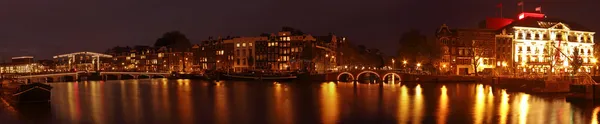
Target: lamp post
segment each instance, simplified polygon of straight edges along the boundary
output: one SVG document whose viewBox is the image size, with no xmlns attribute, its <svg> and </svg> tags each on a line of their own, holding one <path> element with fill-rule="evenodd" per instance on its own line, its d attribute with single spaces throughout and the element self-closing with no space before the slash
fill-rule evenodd
<svg viewBox="0 0 600 124">
<path fill-rule="evenodd" d="M 406 68 L 407 62 L 408 61 L 404 60 L 403 63 L 404 68 Z"/>
<path fill-rule="evenodd" d="M 324 66 L 324 73 L 328 73 L 327 72 L 328 65 L 327 67 L 328 64 L 327 63 L 329 56 L 330 55 L 326 54 L 324 60 L 323 59 L 324 63 L 323 62 Z"/>
<path fill-rule="evenodd" d="M 392 59 L 392 70 L 396 69 L 395 68 L 395 61 L 396 60 Z"/>
</svg>

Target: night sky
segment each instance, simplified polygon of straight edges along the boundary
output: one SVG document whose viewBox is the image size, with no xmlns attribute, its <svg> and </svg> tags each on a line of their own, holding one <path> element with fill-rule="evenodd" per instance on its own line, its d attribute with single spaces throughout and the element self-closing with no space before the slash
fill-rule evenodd
<svg viewBox="0 0 600 124">
<path fill-rule="evenodd" d="M 114 46 L 139 45 L 151 45 L 166 31 L 179 30 L 187 35 L 194 44 L 206 39 L 210 36 L 256 36 L 264 32 L 275 32 L 280 30 L 282 26 L 290 26 L 314 35 L 325 35 L 330 32 L 343 36 L 347 36 L 351 42 L 381 49 L 385 53 L 389 55 L 395 55 L 397 42 L 401 33 L 414 28 L 429 36 L 433 36 L 435 29 L 444 23 L 453 28 L 465 28 L 476 27 L 478 22 L 486 18 L 499 15 L 497 3 L 504 3 L 504 17 L 515 18 L 518 10 L 517 0 L 1 0 L 0 5 L 0 56 L 5 59 L 13 56 L 32 55 L 39 59 L 48 59 L 58 54 L 80 51 L 88 51 L 103 52 L 107 49 Z M 530 0 L 525 2 L 526 10 L 533 11 L 535 7 L 541 5 L 544 13 L 549 17 L 559 18 L 579 23 L 594 31 L 600 31 L 600 0 Z"/>
</svg>

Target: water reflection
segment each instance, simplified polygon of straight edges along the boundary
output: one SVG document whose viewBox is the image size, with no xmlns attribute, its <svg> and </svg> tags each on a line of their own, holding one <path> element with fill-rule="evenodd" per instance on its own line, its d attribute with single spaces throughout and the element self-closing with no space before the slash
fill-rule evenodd
<svg viewBox="0 0 600 124">
<path fill-rule="evenodd" d="M 483 121 L 483 117 L 484 105 L 485 95 L 483 85 L 480 84 L 476 86 L 476 94 L 475 101 L 473 119 L 474 117 L 474 123 L 477 124 L 481 124 Z"/>
<path fill-rule="evenodd" d="M 191 96 L 190 85 L 189 87 L 190 80 L 177 80 L 177 90 L 179 91 L 178 96 L 178 98 L 179 104 L 177 104 L 179 112 L 179 117 L 182 122 L 182 123 L 189 124 L 193 123 L 193 118 L 192 114 L 193 106 L 191 102 Z"/>
<path fill-rule="evenodd" d="M 218 81 L 216 86 L 215 84 L 214 103 L 215 106 L 214 113 L 216 117 L 216 123 L 222 124 L 229 123 L 229 111 L 228 107 L 230 103 L 228 102 L 227 93 L 227 88 L 219 82 Z"/>
<path fill-rule="evenodd" d="M 321 86 L 321 99 L 322 119 L 323 123 L 328 124 L 332 124 L 337 123 L 338 118 L 339 114 L 338 101 L 337 87 L 335 83 L 331 82 L 329 83 L 323 83 Z"/>
<path fill-rule="evenodd" d="M 415 93 L 413 113 L 414 114 L 413 119 L 413 123 L 422 123 L 423 116 L 424 112 L 424 102 L 423 98 L 422 89 L 420 84 L 418 84 L 415 89 Z"/>
<path fill-rule="evenodd" d="M 527 94 L 521 94 L 520 96 L 519 109 L 519 113 L 518 114 L 519 116 L 518 121 L 519 119 L 519 124 L 525 124 L 527 121 L 527 117 L 529 109 L 529 95 Z"/>
<path fill-rule="evenodd" d="M 507 120 L 508 113 L 509 109 L 509 105 L 508 100 L 509 102 L 509 95 L 505 92 L 507 91 L 503 89 L 502 91 L 501 89 L 501 98 L 499 110 L 499 114 L 500 118 L 498 123 L 502 124 L 506 124 Z"/>
<path fill-rule="evenodd" d="M 47 123 L 208 123 L 295 123 L 299 124 L 310 123 L 456 123 L 497 123 L 501 124 L 532 123 L 557 124 L 568 123 L 587 123 L 598 124 L 599 106 L 581 106 L 565 102 L 563 98 L 548 98 L 520 93 L 513 93 L 483 85 L 459 84 L 413 84 L 389 85 L 369 84 L 303 83 L 225 82 L 206 82 L 202 81 L 149 79 L 150 80 L 137 80 L 71 83 L 54 83 L 53 97 L 51 107 L 52 118 Z M 0 108 L 0 119 L 2 119 L 5 111 Z M 23 120 L 33 119 L 24 116 Z"/>
<path fill-rule="evenodd" d="M 593 110 L 592 117 L 591 122 L 592 120 L 591 124 L 599 124 L 599 119 L 598 115 L 599 116 L 598 114 L 600 113 L 600 106 L 598 107 L 597 107 Z"/>
<path fill-rule="evenodd" d="M 438 118 L 437 119 L 438 124 L 445 124 L 447 120 L 446 120 L 448 112 L 448 100 L 447 89 L 445 85 L 443 85 L 441 89 L 441 94 L 439 98 L 438 114 L 437 115 Z"/>
<path fill-rule="evenodd" d="M 399 97 L 401 97 L 398 100 L 399 107 L 398 108 L 398 123 L 403 124 L 407 122 L 408 121 L 408 117 L 410 113 L 408 112 L 410 104 L 410 101 L 408 92 L 408 88 L 404 85 L 402 85 L 401 88 Z"/>
<path fill-rule="evenodd" d="M 92 107 L 91 111 L 92 115 L 92 119 L 94 122 L 95 123 L 107 123 L 103 121 L 107 120 L 103 117 L 107 117 L 106 116 L 104 112 L 105 106 L 103 99 L 104 95 L 103 89 L 103 82 L 99 82 L 97 83 L 93 83 L 91 84 L 90 97 L 91 95 L 90 102 Z"/>
<path fill-rule="evenodd" d="M 273 123 L 284 123 L 289 124 L 293 123 L 293 113 L 292 108 L 293 108 L 291 99 L 289 98 L 290 96 L 290 92 L 287 86 L 285 86 L 280 83 L 274 83 L 274 92 L 275 98 L 273 101 L 272 105 L 276 106 L 275 107 L 275 114 L 272 115 L 277 117 L 273 118 L 274 119 Z"/>
</svg>

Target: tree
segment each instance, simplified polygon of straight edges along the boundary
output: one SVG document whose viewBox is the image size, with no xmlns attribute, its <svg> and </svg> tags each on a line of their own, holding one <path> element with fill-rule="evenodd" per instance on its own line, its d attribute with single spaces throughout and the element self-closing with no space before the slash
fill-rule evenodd
<svg viewBox="0 0 600 124">
<path fill-rule="evenodd" d="M 282 29 L 282 31 L 287 31 L 292 33 L 290 34 L 295 36 L 298 35 L 304 35 L 305 33 L 300 30 L 290 27 L 286 26 L 283 26 Z"/>
<path fill-rule="evenodd" d="M 479 64 L 481 64 L 480 60 L 486 56 L 486 52 L 488 47 L 486 46 L 489 46 L 485 44 L 485 41 L 479 41 L 473 40 L 471 44 L 469 54 L 472 58 L 472 63 L 474 68 L 475 76 L 478 76 L 478 70 Z"/>
<path fill-rule="evenodd" d="M 543 52 L 547 53 L 547 56 L 546 57 L 548 62 L 550 62 L 549 64 L 550 68 L 549 68 L 548 72 L 552 72 L 552 70 L 553 70 L 556 63 L 557 63 L 556 54 L 557 48 L 554 47 L 554 42 L 550 42 L 548 43 L 547 43 L 545 47 L 545 51 Z"/>
<path fill-rule="evenodd" d="M 427 44 L 426 36 L 421 34 L 419 30 L 412 29 L 411 30 L 402 34 L 400 39 L 399 42 L 399 46 L 398 55 L 402 58 L 409 59 L 412 61 L 418 61 L 418 57 L 422 57 L 423 53 L 429 49 L 433 49 Z"/>
<path fill-rule="evenodd" d="M 271 35 L 267 33 L 261 33 L 260 36 L 265 37 L 269 37 Z"/>
<path fill-rule="evenodd" d="M 579 53 L 580 50 L 576 47 L 575 46 L 573 53 L 572 62 L 571 64 L 573 68 L 573 73 L 576 74 L 577 74 L 577 73 L 582 65 L 583 62 L 582 61 L 579 55 L 580 51 Z"/>
<path fill-rule="evenodd" d="M 154 45 L 154 46 L 158 48 L 161 47 L 165 47 L 172 48 L 174 52 L 175 51 L 180 52 L 188 51 L 192 46 L 189 40 L 185 35 L 178 31 L 172 31 L 170 32 L 164 33 L 162 37 L 157 39 Z"/>
</svg>

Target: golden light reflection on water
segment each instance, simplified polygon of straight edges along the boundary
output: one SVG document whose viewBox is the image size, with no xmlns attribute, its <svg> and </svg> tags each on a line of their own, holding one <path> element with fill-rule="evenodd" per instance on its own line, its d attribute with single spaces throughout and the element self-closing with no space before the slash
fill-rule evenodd
<svg viewBox="0 0 600 124">
<path fill-rule="evenodd" d="M 190 124 L 193 123 L 193 118 L 192 114 L 193 106 L 191 102 L 191 98 L 190 85 L 189 87 L 190 80 L 188 79 L 184 80 L 177 80 L 178 85 L 177 88 L 178 92 L 179 90 L 178 97 L 179 104 L 177 105 L 179 110 L 180 115 L 179 117 L 182 121 L 182 123 Z"/>
<path fill-rule="evenodd" d="M 134 80 L 131 85 L 132 85 L 132 90 L 129 91 L 132 93 L 130 93 L 133 97 L 133 112 L 134 110 L 133 118 L 136 118 L 135 123 L 140 123 L 139 120 L 139 118 L 140 120 L 142 115 L 141 114 L 143 110 L 142 108 L 141 110 L 141 102 L 139 84 L 139 80 Z"/>
<path fill-rule="evenodd" d="M 90 103 L 92 107 L 92 117 L 95 123 L 105 123 L 105 118 L 103 117 L 106 117 L 104 111 L 104 102 L 103 100 L 104 96 L 104 92 L 102 91 L 103 85 L 103 83 L 102 82 L 99 82 L 95 83 L 91 83 L 91 101 Z"/>
<path fill-rule="evenodd" d="M 474 106 L 473 110 L 474 122 L 475 124 L 479 124 L 483 123 L 483 116 L 485 103 L 484 102 L 485 98 L 485 94 L 484 90 L 485 90 L 482 84 L 478 84 L 476 87 L 476 94 Z"/>
<path fill-rule="evenodd" d="M 409 114 L 408 109 L 409 111 L 410 101 L 408 93 L 408 88 L 404 85 L 402 85 L 400 91 L 400 93 L 398 101 L 399 106 L 398 109 L 398 114 L 396 115 L 400 116 L 398 118 L 399 121 L 398 122 L 399 124 L 403 124 L 407 122 L 408 120 Z"/>
<path fill-rule="evenodd" d="M 275 106 L 274 110 L 275 110 L 274 114 L 275 118 L 272 119 L 274 119 L 274 123 L 289 124 L 293 123 L 294 121 L 293 119 L 292 102 L 290 99 L 290 92 L 289 92 L 287 87 L 279 83 L 274 83 L 274 94 L 275 98 L 273 102 L 271 103 Z"/>
<path fill-rule="evenodd" d="M 499 110 L 499 117 L 500 115 L 499 123 L 502 124 L 506 124 L 509 108 L 509 102 L 508 104 L 509 99 L 509 95 L 505 92 L 507 91 L 503 89 L 501 92 L 501 100 Z"/>
<path fill-rule="evenodd" d="M 69 112 L 71 120 L 79 120 L 80 118 L 80 106 L 78 84 L 76 83 L 71 84 L 67 85 L 67 98 L 69 106 Z"/>
<path fill-rule="evenodd" d="M 171 113 L 171 105 L 170 107 L 171 102 L 169 94 L 169 85 L 168 80 L 162 80 L 162 86 L 160 90 L 159 91 L 161 92 L 161 96 L 159 97 L 157 97 L 160 101 L 162 103 L 159 110 L 161 112 L 167 113 L 163 115 L 166 116 L 163 118 L 172 118 Z"/>
<path fill-rule="evenodd" d="M 591 122 L 592 120 L 591 124 L 599 124 L 599 117 L 598 113 L 600 113 L 600 106 L 598 107 L 597 107 L 593 110 L 592 117 Z"/>
<path fill-rule="evenodd" d="M 338 101 L 337 87 L 335 83 L 331 82 L 329 83 L 325 83 L 321 84 L 321 111 L 322 109 L 321 115 L 322 115 L 321 119 L 323 123 L 328 124 L 332 124 L 337 123 L 338 118 L 339 114 Z"/>
<path fill-rule="evenodd" d="M 521 94 L 520 96 L 519 109 L 519 113 L 518 114 L 519 116 L 518 121 L 519 119 L 519 124 L 525 124 L 527 121 L 527 116 L 529 109 L 529 95 L 527 94 Z"/>
<path fill-rule="evenodd" d="M 423 98 L 422 89 L 420 84 L 418 84 L 415 89 L 415 94 L 413 112 L 413 118 L 412 122 L 416 124 L 417 123 L 422 123 L 422 120 L 424 112 L 424 105 L 423 107 L 424 102 Z"/>
<path fill-rule="evenodd" d="M 440 124 L 445 124 L 447 120 L 448 110 L 449 112 L 448 103 L 449 102 L 448 100 L 447 89 L 445 85 L 443 85 L 441 89 L 441 94 L 439 100 L 438 110 L 437 117 L 437 123 Z"/>
<path fill-rule="evenodd" d="M 218 82 L 216 83 L 219 85 L 215 85 L 214 102 L 215 107 L 214 111 L 216 118 L 216 122 L 220 124 L 230 123 L 229 122 L 229 111 L 228 107 L 229 103 L 227 96 L 227 87 L 226 87 Z"/>
<path fill-rule="evenodd" d="M 494 97 L 491 85 L 490 87 L 487 88 L 488 94 L 487 92 L 486 100 L 487 98 L 485 113 L 486 113 L 485 116 L 485 121 L 486 119 L 485 123 L 490 124 L 488 123 L 492 123 L 493 112 L 494 106 Z"/>
</svg>

